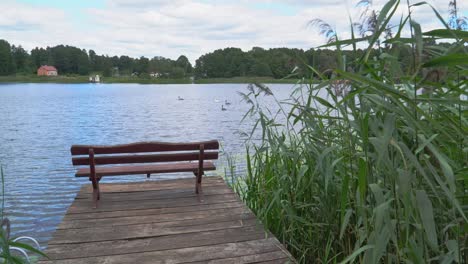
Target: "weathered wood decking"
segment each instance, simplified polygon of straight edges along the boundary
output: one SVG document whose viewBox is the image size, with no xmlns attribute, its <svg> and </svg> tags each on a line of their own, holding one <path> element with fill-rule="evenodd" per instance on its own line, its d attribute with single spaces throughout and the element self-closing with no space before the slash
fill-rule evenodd
<svg viewBox="0 0 468 264">
<path fill-rule="evenodd" d="M 289 263 L 294 262 L 289 254 L 274 236 L 265 231 L 254 215 L 239 199 L 220 177 L 204 177 L 203 182 L 203 195 L 199 197 L 194 192 L 194 178 L 173 180 L 118 184 L 101 184 L 102 199 L 97 210 L 92 208 L 92 189 L 90 185 L 83 186 L 48 245 L 46 252 L 51 259 L 40 263 L 61 263 L 65 264 L 90 263 L 236 263 Z"/>
</svg>

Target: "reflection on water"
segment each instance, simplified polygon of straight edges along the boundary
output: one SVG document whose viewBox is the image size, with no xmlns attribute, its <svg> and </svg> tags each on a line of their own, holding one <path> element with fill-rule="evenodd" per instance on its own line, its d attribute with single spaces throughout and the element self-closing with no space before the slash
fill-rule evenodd
<svg viewBox="0 0 468 264">
<path fill-rule="evenodd" d="M 73 199 L 81 184 L 88 183 L 87 179 L 73 177 L 74 169 L 71 163 L 69 149 L 72 144 L 117 144 L 141 141 L 165 141 L 174 142 L 219 139 L 226 153 L 243 153 L 245 149 L 240 131 L 250 131 L 252 122 L 239 122 L 250 106 L 243 102 L 236 91 L 245 91 L 247 84 L 188 85 L 84 84 L 0 84 L 0 162 L 3 166 L 6 178 L 6 214 L 12 219 L 13 235 L 29 235 L 37 238 L 44 246 Z M 278 98 L 286 98 L 291 90 L 291 85 L 270 85 Z M 143 175 L 130 177 L 114 177 L 104 178 L 102 182 L 129 181 L 143 181 L 147 178 Z M 186 174 L 171 174 L 167 175 L 154 175 L 153 179 L 193 176 Z M 221 111 L 221 105 L 226 100 L 231 102 L 226 111 Z M 185 101 L 177 100 L 178 96 L 184 97 Z M 222 167 L 222 159 L 217 164 Z"/>
</svg>

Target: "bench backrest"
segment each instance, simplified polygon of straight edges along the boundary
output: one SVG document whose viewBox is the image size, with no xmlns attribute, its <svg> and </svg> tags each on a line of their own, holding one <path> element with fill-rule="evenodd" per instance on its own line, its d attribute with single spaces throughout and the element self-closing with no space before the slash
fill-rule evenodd
<svg viewBox="0 0 468 264">
<path fill-rule="evenodd" d="M 143 142 L 121 145 L 108 146 L 90 145 L 74 145 L 71 147 L 72 165 L 101 165 L 116 164 L 139 163 L 174 162 L 182 161 L 207 160 L 213 160 L 218 159 L 219 142 L 216 139 L 211 141 L 183 143 Z M 112 154 L 119 154 L 117 155 L 110 155 Z"/>
</svg>

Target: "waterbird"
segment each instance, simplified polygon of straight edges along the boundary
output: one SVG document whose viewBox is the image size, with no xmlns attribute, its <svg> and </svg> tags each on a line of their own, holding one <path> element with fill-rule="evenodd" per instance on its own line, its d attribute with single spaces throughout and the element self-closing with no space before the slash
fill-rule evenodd
<svg viewBox="0 0 468 264">
<path fill-rule="evenodd" d="M 224 108 L 224 106 L 223 104 L 221 108 L 222 111 L 226 111 L 228 109 Z"/>
<path fill-rule="evenodd" d="M 227 105 L 231 105 L 231 103 L 226 100 L 225 101 L 226 106 Z"/>
<path fill-rule="evenodd" d="M 184 98 L 181 98 L 179 95 L 177 99 L 178 100 L 184 100 Z"/>
</svg>

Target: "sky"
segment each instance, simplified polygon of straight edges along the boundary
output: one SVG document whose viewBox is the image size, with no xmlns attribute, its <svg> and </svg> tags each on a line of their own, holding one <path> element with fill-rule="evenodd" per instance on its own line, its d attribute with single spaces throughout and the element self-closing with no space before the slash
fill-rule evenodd
<svg viewBox="0 0 468 264">
<path fill-rule="evenodd" d="M 160 56 L 175 59 L 181 55 L 186 55 L 192 63 L 201 55 L 221 48 L 238 47 L 246 51 L 254 47 L 272 48 L 281 47 L 308 49 L 324 44 L 326 40 L 309 23 L 312 19 L 319 18 L 331 24 L 342 39 L 349 36 L 349 16 L 355 21 L 359 20 L 359 8 L 355 6 L 358 0 L 286 0 L 280 1 L 262 0 L 82 0 L 0 0 L 0 39 L 5 39 L 12 44 L 22 46 L 29 51 L 36 47 L 44 47 L 62 44 L 69 45 L 111 56 L 128 55 L 134 57 L 149 57 Z M 424 31 L 442 27 L 428 6 L 420 6 L 414 9 L 414 19 L 421 24 Z M 448 0 L 428 0 L 441 14 L 443 18 L 448 19 Z M 468 17 L 468 0 L 458 0 L 459 12 Z M 375 9 L 379 9 L 387 0 L 373 0 Z M 397 17 L 406 12 L 406 6 L 402 4 Z M 411 4 L 420 0 L 410 0 Z"/>
</svg>

